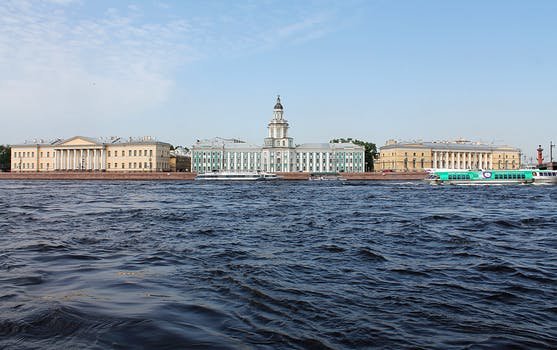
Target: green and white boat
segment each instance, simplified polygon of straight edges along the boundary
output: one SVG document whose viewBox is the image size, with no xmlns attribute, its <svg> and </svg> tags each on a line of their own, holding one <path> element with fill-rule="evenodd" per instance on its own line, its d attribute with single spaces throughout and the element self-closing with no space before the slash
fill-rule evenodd
<svg viewBox="0 0 557 350">
<path fill-rule="evenodd" d="M 427 176 L 425 180 L 432 184 L 472 185 L 494 185 L 517 184 L 525 184 L 532 183 L 534 179 L 532 170 L 449 170 L 445 169 L 443 170 L 434 171 Z"/>
</svg>

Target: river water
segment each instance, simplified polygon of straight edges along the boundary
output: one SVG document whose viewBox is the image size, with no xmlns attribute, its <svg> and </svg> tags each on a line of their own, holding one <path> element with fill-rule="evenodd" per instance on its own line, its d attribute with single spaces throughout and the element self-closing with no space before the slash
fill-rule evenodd
<svg viewBox="0 0 557 350">
<path fill-rule="evenodd" d="M 557 348 L 557 186 L 497 186 L 471 187 L 432 186 L 419 182 L 277 182 L 241 184 L 182 182 L 0 181 L 0 349 L 340 349 L 460 349 Z"/>
</svg>

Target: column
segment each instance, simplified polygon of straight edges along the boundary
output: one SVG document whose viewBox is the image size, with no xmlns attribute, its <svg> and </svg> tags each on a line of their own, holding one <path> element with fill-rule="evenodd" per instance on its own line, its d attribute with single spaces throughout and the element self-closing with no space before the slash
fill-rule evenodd
<svg viewBox="0 0 557 350">
<path fill-rule="evenodd" d="M 453 152 L 455 151 L 451 152 L 451 169 L 455 169 L 455 152 Z"/>
<path fill-rule="evenodd" d="M 84 164 L 83 159 L 83 149 L 80 149 L 79 164 L 79 168 L 82 172 L 84 170 L 83 168 Z"/>
<path fill-rule="evenodd" d="M 101 160 L 100 169 L 103 170 L 104 170 L 106 165 L 104 164 L 106 164 L 105 159 L 105 150 L 103 149 L 101 149 L 101 158 L 100 156 Z"/>
</svg>

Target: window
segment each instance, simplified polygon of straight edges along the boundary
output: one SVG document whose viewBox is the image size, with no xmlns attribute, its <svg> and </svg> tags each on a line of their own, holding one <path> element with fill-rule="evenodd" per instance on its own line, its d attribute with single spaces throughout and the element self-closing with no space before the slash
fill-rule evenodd
<svg viewBox="0 0 557 350">
<path fill-rule="evenodd" d="M 125 151 L 123 149 L 122 151 L 122 157 L 126 156 L 125 155 Z"/>
<path fill-rule="evenodd" d="M 112 168 L 111 167 L 111 164 L 109 163 L 107 163 L 108 169 Z"/>
<path fill-rule="evenodd" d="M 138 164 L 139 168 L 142 168 L 142 164 L 140 161 Z"/>
<path fill-rule="evenodd" d="M 111 151 L 106 152 L 108 153 L 108 157 L 111 157 Z"/>
<path fill-rule="evenodd" d="M 49 152 L 46 152 L 46 156 L 48 159 L 49 155 Z"/>
<path fill-rule="evenodd" d="M 125 167 L 125 163 L 122 163 L 121 166 L 122 169 L 126 168 Z"/>
<path fill-rule="evenodd" d="M 137 156 L 137 150 L 134 150 L 133 153 L 134 156 Z"/>
<path fill-rule="evenodd" d="M 131 158 L 132 154 L 132 150 L 129 150 L 129 155 Z"/>
<path fill-rule="evenodd" d="M 132 168 L 132 164 L 133 163 L 129 162 L 129 167 L 127 168 L 131 169 Z"/>
</svg>

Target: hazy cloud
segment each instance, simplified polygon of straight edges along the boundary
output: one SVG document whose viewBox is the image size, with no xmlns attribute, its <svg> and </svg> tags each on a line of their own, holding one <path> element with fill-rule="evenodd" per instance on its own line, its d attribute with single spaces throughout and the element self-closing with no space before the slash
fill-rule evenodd
<svg viewBox="0 0 557 350">
<path fill-rule="evenodd" d="M 263 3 L 215 3 L 213 11 L 190 18 L 177 17 L 164 2 L 156 2 L 151 5 L 167 14 L 156 20 L 150 19 L 143 5 L 125 5 L 121 8 L 109 8 L 94 16 L 83 10 L 84 2 L 76 0 L 8 1 L 0 2 L 0 114 L 2 118 L 19 118 L 31 125 L 41 125 L 48 119 L 56 129 L 89 120 L 101 123 L 111 120 L 131 120 L 138 113 L 165 103 L 176 83 L 174 76 L 179 67 L 189 62 L 211 56 L 235 55 L 270 49 L 319 37 L 328 31 L 327 26 L 335 17 L 302 7 L 284 17 L 279 7 Z"/>
</svg>

